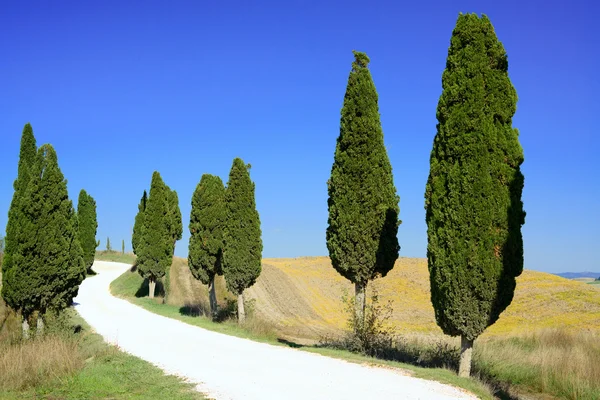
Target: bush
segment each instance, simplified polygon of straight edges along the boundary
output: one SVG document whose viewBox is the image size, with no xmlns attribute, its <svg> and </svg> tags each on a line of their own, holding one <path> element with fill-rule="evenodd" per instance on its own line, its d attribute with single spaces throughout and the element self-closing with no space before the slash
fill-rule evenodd
<svg viewBox="0 0 600 400">
<path fill-rule="evenodd" d="M 393 309 L 391 300 L 381 305 L 378 293 L 374 288 L 371 296 L 365 307 L 364 322 L 356 315 L 354 296 L 349 296 L 347 292 L 343 294 L 342 299 L 345 311 L 349 316 L 347 321 L 348 331 L 340 338 L 325 337 L 321 339 L 320 344 L 322 346 L 342 349 L 361 354 L 381 358 L 388 358 L 387 355 L 394 345 L 395 333 L 389 322 L 392 316 Z"/>
</svg>

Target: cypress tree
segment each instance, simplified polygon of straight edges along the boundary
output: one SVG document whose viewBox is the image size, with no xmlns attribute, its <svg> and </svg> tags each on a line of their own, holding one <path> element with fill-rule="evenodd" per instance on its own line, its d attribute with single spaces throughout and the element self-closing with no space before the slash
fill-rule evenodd
<svg viewBox="0 0 600 400">
<path fill-rule="evenodd" d="M 167 201 L 168 211 L 167 220 L 168 222 L 170 235 L 172 239 L 173 245 L 173 253 L 175 248 L 176 242 L 182 238 L 183 227 L 182 224 L 182 219 L 177 192 L 174 190 L 170 190 L 169 186 L 166 186 L 167 196 L 168 196 Z"/>
<path fill-rule="evenodd" d="M 78 236 L 83 252 L 84 262 L 87 270 L 90 271 L 94 261 L 97 242 L 96 240 L 97 226 L 98 228 L 96 209 L 96 202 L 83 188 L 80 192 L 78 199 L 77 215 L 78 219 Z"/>
<path fill-rule="evenodd" d="M 106 246 L 106 250 L 107 252 L 111 252 L 112 250 L 112 248 L 110 243 L 110 239 L 111 238 L 107 237 Z"/>
<path fill-rule="evenodd" d="M 425 194 L 426 221 L 428 228 L 428 262 L 430 274 L 431 296 L 437 323 L 446 334 L 461 337 L 461 355 L 459 375 L 469 377 L 473 342 L 485 329 L 496 321 L 503 310 L 511 303 L 516 285 L 515 278 L 521 274 L 523 267 L 523 245 L 521 231 L 525 216 L 521 197 L 524 181 L 520 168 L 524 158 L 518 138 L 518 131 L 512 127 L 512 118 L 516 110 L 517 95 L 508 75 L 508 62 L 505 50 L 497 38 L 490 20 L 485 15 L 480 18 L 474 14 L 460 14 L 449 47 L 446 68 L 442 76 L 442 92 L 437 109 L 437 130 L 430 159 L 430 171 Z"/>
<path fill-rule="evenodd" d="M 225 201 L 225 188 L 221 179 L 215 175 L 204 174 L 196 188 L 192 198 L 189 229 L 190 233 L 188 260 L 188 265 L 194 277 L 209 287 L 210 310 L 213 320 L 217 314 L 217 304 L 214 281 L 215 275 L 222 275 L 223 241 L 224 227 L 226 214 Z"/>
<path fill-rule="evenodd" d="M 21 233 L 22 227 L 21 221 L 26 217 L 22 213 L 22 209 L 20 203 L 24 196 L 31 174 L 31 170 L 36 159 L 37 149 L 36 142 L 31 125 L 28 122 L 23 128 L 20 145 L 20 150 L 18 166 L 18 175 L 13 185 L 14 191 L 8 215 L 8 220 L 6 229 L 5 246 L 5 254 L 2 266 L 2 274 L 3 283 L 1 293 L 4 300 L 10 307 L 17 311 L 23 311 L 21 308 L 23 304 L 23 294 L 22 284 L 25 282 L 19 282 L 15 277 L 18 273 L 13 269 L 21 267 L 16 263 L 12 261 L 15 257 L 19 258 L 19 254 L 15 254 L 16 250 L 20 248 L 20 241 L 24 237 Z M 24 336 L 28 334 L 27 314 L 22 313 L 23 318 Z"/>
<path fill-rule="evenodd" d="M 326 237 L 331 262 L 336 271 L 355 284 L 355 317 L 359 324 L 364 323 L 365 293 L 368 281 L 380 276 L 384 277 L 393 267 L 399 253 L 397 234 L 399 223 L 399 198 L 394 185 L 391 165 L 384 144 L 378 105 L 378 95 L 368 67 L 369 59 L 365 53 L 353 51 L 355 57 L 349 77 L 341 113 L 340 132 L 337 141 L 331 175 L 328 185 L 328 204 L 329 216 Z"/>
<path fill-rule="evenodd" d="M 15 309 L 20 309 L 26 318 L 37 310 L 42 317 L 48 310 L 59 311 L 69 306 L 76 295 L 80 284 L 85 276 L 85 265 L 83 259 L 83 252 L 77 236 L 77 219 L 73 205 L 68 196 L 66 181 L 58 165 L 56 154 L 52 146 L 46 144 L 39 148 L 36 160 L 31 169 L 31 177 L 19 206 L 21 216 L 19 233 L 13 255 L 13 265 L 10 276 L 12 288 L 19 294 Z M 38 318 L 38 331 L 42 321 Z"/>
<path fill-rule="evenodd" d="M 230 173 L 225 195 L 226 203 L 226 225 L 224 237 L 223 270 L 228 290 L 238 296 L 238 323 L 244 323 L 245 315 L 243 293 L 245 289 L 252 286 L 260 274 L 261 268 L 262 241 L 259 215 L 256 209 L 254 192 L 255 184 L 251 181 L 249 173 L 250 165 L 245 165 L 241 158 L 235 158 Z"/>
<path fill-rule="evenodd" d="M 145 189 L 143 195 L 138 206 L 138 212 L 136 216 L 133 228 L 132 239 L 132 245 L 133 251 L 136 256 L 138 255 L 138 246 L 143 233 L 142 233 L 144 225 L 145 212 L 147 204 L 147 193 Z"/>
<path fill-rule="evenodd" d="M 170 268 L 173 255 L 173 244 L 172 235 L 167 218 L 168 214 L 168 189 L 164 183 L 159 173 L 156 170 L 153 174 L 150 192 L 146 206 L 143 229 L 143 233 L 137 246 L 138 255 L 138 271 L 143 278 L 148 279 L 149 285 L 149 297 L 153 298 L 157 279 L 161 278 L 165 275 L 167 268 Z"/>
<path fill-rule="evenodd" d="M 0 267 L 1 267 L 3 263 L 4 253 L 4 248 L 5 248 L 4 244 L 5 242 L 4 237 L 0 236 Z"/>
</svg>

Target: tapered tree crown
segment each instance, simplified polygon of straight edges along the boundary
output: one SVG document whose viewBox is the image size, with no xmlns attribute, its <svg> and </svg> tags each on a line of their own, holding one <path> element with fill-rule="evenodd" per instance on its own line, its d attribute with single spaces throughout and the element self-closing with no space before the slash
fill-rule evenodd
<svg viewBox="0 0 600 400">
<path fill-rule="evenodd" d="M 225 188 L 221 179 L 214 175 L 204 174 L 193 195 L 190 222 L 189 226 L 190 236 L 188 259 L 188 264 L 193 275 L 204 284 L 209 284 L 215 275 L 222 275 L 222 264 L 224 241 L 224 234 L 226 214 L 225 199 Z"/>
<path fill-rule="evenodd" d="M 262 242 L 259 216 L 256 208 L 254 191 L 255 187 L 249 176 L 250 165 L 245 165 L 241 158 L 235 158 L 230 173 L 225 195 L 226 203 L 226 222 L 223 272 L 226 280 L 228 290 L 239 295 L 247 288 L 253 285 L 261 272 Z"/>
<path fill-rule="evenodd" d="M 400 247 L 396 236 L 399 224 L 399 198 L 394 185 L 391 166 L 384 144 L 378 105 L 378 96 L 368 67 L 369 59 L 366 54 L 355 51 L 341 113 L 340 132 L 337 141 L 331 175 L 328 185 L 328 204 L 329 216 L 326 236 L 328 249 L 333 266 L 342 276 L 354 283 L 364 283 L 378 276 L 385 276 L 393 267 L 398 255 Z"/>
<path fill-rule="evenodd" d="M 431 297 L 438 325 L 449 335 L 461 335 L 472 341 L 499 318 L 499 314 L 512 302 L 516 277 L 521 274 L 523 267 L 523 245 L 521 231 L 525 215 L 521 198 L 524 180 L 520 168 L 523 158 L 523 152 L 518 139 L 518 131 L 512 127 L 512 118 L 516 109 L 517 96 L 508 76 L 508 64 L 506 52 L 497 38 L 490 20 L 485 16 L 468 14 L 459 16 L 453 32 L 442 82 L 443 91 L 438 104 L 437 113 L 438 125 L 430 160 L 430 171 L 425 194 L 426 221 L 428 228 L 428 261 L 430 273 Z"/>
<path fill-rule="evenodd" d="M 147 202 L 144 219 L 143 233 L 138 244 L 138 271 L 145 278 L 156 279 L 164 276 L 167 269 L 171 267 L 174 245 L 168 217 L 168 203 L 170 191 L 164 183 L 159 173 L 156 170 L 153 174 L 150 192 Z"/>
<path fill-rule="evenodd" d="M 20 151 L 18 167 L 18 175 L 13 185 L 14 191 L 8 215 L 8 220 L 6 229 L 5 246 L 5 254 L 2 266 L 3 276 L 2 295 L 6 303 L 15 310 L 19 310 L 23 302 L 21 298 L 21 291 L 15 287 L 20 283 L 15 281 L 15 276 L 16 272 L 13 270 L 15 253 L 16 250 L 20 245 L 19 241 L 23 238 L 21 231 L 22 220 L 26 217 L 22 214 L 22 208 L 20 202 L 24 198 L 26 189 L 30 179 L 31 169 L 36 160 L 37 154 L 37 149 L 36 142 L 31 125 L 28 122 L 23 128 L 20 145 Z"/>
<path fill-rule="evenodd" d="M 98 227 L 96 211 L 96 202 L 83 188 L 80 192 L 78 199 L 77 215 L 78 219 L 78 236 L 83 252 L 84 263 L 88 269 L 92 266 L 94 261 L 97 241 L 96 240 L 97 227 Z"/>
<path fill-rule="evenodd" d="M 133 228 L 132 237 L 132 247 L 134 254 L 138 255 L 138 247 L 142 237 L 143 233 L 145 214 L 147 203 L 147 193 L 144 189 L 143 195 L 138 206 L 138 212 L 136 215 Z"/>
</svg>

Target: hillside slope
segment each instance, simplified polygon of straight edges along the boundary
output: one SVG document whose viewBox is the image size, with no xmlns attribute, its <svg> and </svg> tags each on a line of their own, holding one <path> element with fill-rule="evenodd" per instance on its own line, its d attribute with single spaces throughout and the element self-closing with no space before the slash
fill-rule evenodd
<svg viewBox="0 0 600 400">
<path fill-rule="evenodd" d="M 346 320 L 342 298 L 345 293 L 353 294 L 353 287 L 333 269 L 327 257 L 301 257 L 286 259 L 264 259 L 262 273 L 256 284 L 246 291 L 247 297 L 258 316 L 273 323 L 281 333 L 292 337 L 315 339 L 345 328 Z M 485 332 L 484 336 L 503 335 L 509 333 L 518 334 L 542 328 L 562 326 L 571 330 L 586 330 L 600 332 L 600 291 L 583 283 L 569 280 L 550 274 L 526 270 L 518 279 L 517 288 L 513 302 L 496 323 Z M 379 293 L 381 303 L 391 302 L 393 309 L 392 323 L 399 333 L 441 333 L 435 322 L 433 309 L 430 302 L 429 277 L 425 259 L 399 258 L 395 267 L 385 278 L 377 279 L 370 288 L 375 288 Z M 208 303 L 206 287 L 193 279 L 184 259 L 176 258 L 171 269 L 171 288 L 169 303 L 205 310 Z M 221 304 L 233 297 L 226 292 L 224 283 L 221 277 L 217 282 L 217 294 Z"/>
</svg>

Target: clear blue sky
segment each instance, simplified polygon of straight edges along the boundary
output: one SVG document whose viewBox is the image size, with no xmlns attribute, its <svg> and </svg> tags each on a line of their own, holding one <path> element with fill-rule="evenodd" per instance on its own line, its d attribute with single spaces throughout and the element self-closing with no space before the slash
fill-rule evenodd
<svg viewBox="0 0 600 400">
<path fill-rule="evenodd" d="M 21 130 L 30 121 L 39 144 L 53 143 L 73 201 L 83 187 L 98 201 L 99 237 L 104 248 L 107 235 L 118 249 L 122 238 L 130 250 L 130 235 L 138 203 L 144 189 L 149 188 L 152 171 L 159 170 L 167 184 L 178 192 L 185 226 L 183 240 L 177 243 L 176 255 L 187 256 L 190 198 L 203 173 L 217 174 L 226 182 L 233 157 L 239 156 L 252 165 L 251 175 L 256 184 L 256 202 L 261 217 L 265 257 L 326 255 L 327 186 L 339 125 L 340 111 L 354 50 L 366 51 L 379 96 L 382 125 L 401 203 L 400 256 L 423 258 L 426 254 L 426 226 L 424 220 L 424 192 L 436 123 L 435 114 L 451 32 L 459 12 L 487 13 L 509 55 L 509 74 L 520 98 L 514 120 L 525 154 L 525 268 L 547 271 L 600 270 L 596 248 L 600 242 L 600 140 L 598 118 L 600 107 L 598 8 L 592 0 L 586 2 L 508 1 L 330 2 L 288 1 L 258 2 L 54 1 L 3 3 L 0 25 L 0 234 L 4 229 L 16 174 Z"/>
</svg>

